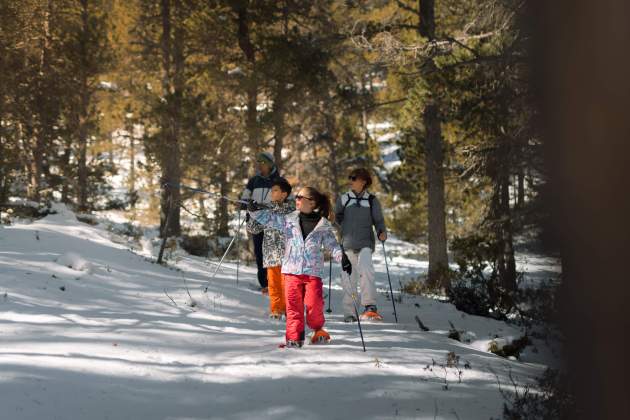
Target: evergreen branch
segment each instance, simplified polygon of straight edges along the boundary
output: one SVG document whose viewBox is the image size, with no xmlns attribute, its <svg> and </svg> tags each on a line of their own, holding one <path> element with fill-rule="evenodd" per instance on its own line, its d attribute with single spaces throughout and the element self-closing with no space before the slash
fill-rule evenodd
<svg viewBox="0 0 630 420">
<path fill-rule="evenodd" d="M 418 15 L 420 14 L 419 10 L 416 9 L 404 3 L 400 0 L 396 0 L 398 7 L 402 9 L 410 12 L 416 15 Z"/>
</svg>

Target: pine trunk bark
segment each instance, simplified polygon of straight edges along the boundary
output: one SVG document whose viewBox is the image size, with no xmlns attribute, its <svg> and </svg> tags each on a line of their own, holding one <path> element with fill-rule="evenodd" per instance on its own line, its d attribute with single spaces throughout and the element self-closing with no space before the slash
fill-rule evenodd
<svg viewBox="0 0 630 420">
<path fill-rule="evenodd" d="M 274 149 L 273 151 L 275 164 L 279 171 L 282 169 L 282 151 L 284 144 L 284 140 L 286 132 L 285 120 L 286 108 L 286 90 L 284 81 L 280 81 L 278 84 L 276 94 L 274 99 L 272 119 L 274 130 Z"/>
<path fill-rule="evenodd" d="M 170 185 L 162 189 L 160 223 L 160 236 L 177 236 L 181 234 L 180 213 L 180 188 L 174 186 L 179 185 L 181 178 L 179 139 L 179 126 L 181 110 L 182 76 L 183 67 L 182 44 L 182 34 L 177 22 L 173 26 L 179 7 L 179 1 L 175 0 L 171 9 L 171 0 L 162 0 L 161 4 L 162 24 L 161 50 L 162 56 L 162 82 L 163 94 L 167 99 L 167 109 L 162 118 L 162 131 L 164 136 L 166 148 L 162 153 L 162 182 Z"/>
<path fill-rule="evenodd" d="M 128 141 L 128 150 L 130 163 L 129 164 L 129 175 L 127 180 L 129 203 L 131 208 L 134 209 L 137 203 L 136 180 L 136 143 L 134 133 L 134 118 L 133 109 L 130 104 L 127 104 L 124 109 L 124 116 L 126 137 Z"/>
<path fill-rule="evenodd" d="M 444 151 L 441 127 L 441 114 L 438 101 L 434 97 L 430 97 L 425 105 L 422 115 L 425 131 L 424 148 L 428 188 L 428 244 L 429 254 L 428 285 L 445 289 L 450 288 L 450 279 L 446 272 L 448 265 L 445 207 L 444 176 Z M 420 20 L 418 28 L 420 35 L 431 41 L 435 39 L 435 16 L 433 0 L 423 0 L 418 2 Z M 427 64 L 428 74 L 427 81 L 431 94 L 437 92 L 438 88 L 431 74 L 437 72 L 433 57 L 429 57 Z"/>
<path fill-rule="evenodd" d="M 246 83 L 247 109 L 246 114 L 246 128 L 249 146 L 256 152 L 260 151 L 262 146 L 260 136 L 260 132 L 257 121 L 258 87 L 256 68 L 256 63 L 255 50 L 250 38 L 250 22 L 248 10 L 249 1 L 244 1 L 232 6 L 237 15 L 238 35 L 238 43 L 249 65 L 249 74 Z"/>
<path fill-rule="evenodd" d="M 89 83 L 85 66 L 87 65 L 87 45 L 89 33 L 89 19 L 88 0 L 81 0 L 81 18 L 82 28 L 80 36 L 80 45 L 79 45 L 82 63 L 80 76 L 80 105 L 78 111 L 78 130 L 77 134 L 78 150 L 77 162 L 78 164 L 78 192 L 78 207 L 79 211 L 86 211 L 88 208 L 88 181 L 87 160 L 88 126 L 90 100 Z"/>
<path fill-rule="evenodd" d="M 521 208 L 524 206 L 525 198 L 525 177 L 523 168 L 521 168 L 518 173 L 517 178 L 517 200 L 516 204 L 517 208 Z"/>
<path fill-rule="evenodd" d="M 426 132 L 425 143 L 425 159 L 428 188 L 428 240 L 429 256 L 428 281 L 431 286 L 445 289 L 450 286 L 449 278 L 446 274 L 448 263 L 446 228 L 444 183 L 444 173 L 443 169 L 444 155 L 439 108 L 436 104 L 431 103 L 425 106 L 423 117 Z"/>
<path fill-rule="evenodd" d="M 339 183 L 339 172 L 340 166 L 337 161 L 336 129 L 334 116 L 327 112 L 325 119 L 326 123 L 326 130 L 329 134 L 328 138 L 330 154 L 329 163 L 330 173 L 331 177 L 330 184 L 330 189 L 333 194 L 333 198 L 336 200 L 341 193 Z"/>
<path fill-rule="evenodd" d="M 228 202 L 225 200 L 217 200 L 217 204 L 215 213 L 216 227 L 216 232 L 219 237 L 229 237 L 229 221 Z M 224 166 L 220 166 L 220 168 L 217 179 L 219 183 L 221 196 L 225 196 L 229 194 L 230 190 L 227 180 L 227 172 Z"/>
<path fill-rule="evenodd" d="M 28 194 L 29 198 L 35 201 L 39 201 L 41 197 L 39 192 L 43 189 L 45 167 L 44 166 L 47 129 L 51 128 L 48 123 L 46 104 L 47 87 L 43 77 L 50 77 L 50 52 L 52 35 L 50 25 L 53 8 L 53 4 L 52 0 L 48 0 L 44 14 L 42 23 L 43 29 L 43 35 L 40 53 L 39 72 L 37 79 L 37 99 L 35 105 L 33 115 L 29 124 L 32 144 L 32 161 L 29 166 L 30 184 L 28 190 Z"/>
<path fill-rule="evenodd" d="M 502 287 L 507 290 L 512 291 L 516 290 L 516 270 L 513 240 L 513 233 L 510 206 L 509 183 L 509 175 L 506 170 L 502 174 L 500 182 L 499 219 L 499 223 L 501 230 L 500 234 L 502 251 L 502 256 L 503 264 L 499 266 L 499 276 Z"/>
</svg>

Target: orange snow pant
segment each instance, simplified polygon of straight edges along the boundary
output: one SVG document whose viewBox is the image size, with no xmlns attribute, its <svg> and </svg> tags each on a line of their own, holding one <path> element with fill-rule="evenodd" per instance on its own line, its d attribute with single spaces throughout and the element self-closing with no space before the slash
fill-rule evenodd
<svg viewBox="0 0 630 420">
<path fill-rule="evenodd" d="M 270 303 L 270 313 L 275 314 L 285 314 L 286 311 L 285 306 L 285 291 L 284 278 L 281 272 L 281 266 L 267 267 L 268 290 Z"/>
<path fill-rule="evenodd" d="M 324 303 L 322 288 L 322 280 L 318 277 L 306 275 L 299 275 L 285 274 L 287 318 L 286 325 L 286 339 L 303 341 L 305 337 L 304 326 L 304 310 L 306 307 L 306 323 L 312 330 L 319 330 L 324 326 L 325 320 L 323 311 Z"/>
</svg>

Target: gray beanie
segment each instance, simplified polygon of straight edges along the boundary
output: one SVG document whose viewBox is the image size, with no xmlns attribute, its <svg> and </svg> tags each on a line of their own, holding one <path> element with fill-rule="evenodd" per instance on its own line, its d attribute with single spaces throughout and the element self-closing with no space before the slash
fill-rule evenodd
<svg viewBox="0 0 630 420">
<path fill-rule="evenodd" d="M 263 152 L 258 154 L 258 160 L 263 160 L 267 162 L 270 166 L 275 166 L 274 158 L 272 154 L 268 152 Z"/>
</svg>

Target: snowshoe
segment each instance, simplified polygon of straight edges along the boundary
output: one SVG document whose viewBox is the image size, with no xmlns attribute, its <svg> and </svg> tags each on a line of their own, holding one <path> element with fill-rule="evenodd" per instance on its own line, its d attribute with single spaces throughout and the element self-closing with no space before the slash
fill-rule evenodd
<svg viewBox="0 0 630 420">
<path fill-rule="evenodd" d="M 366 305 L 365 308 L 364 312 L 360 315 L 361 320 L 370 321 L 383 321 L 383 317 L 377 312 L 377 307 L 374 305 Z"/>
<path fill-rule="evenodd" d="M 357 322 L 357 319 L 355 315 L 345 315 L 343 321 L 346 323 L 350 323 Z"/>
<path fill-rule="evenodd" d="M 301 348 L 303 345 L 303 341 L 299 340 L 286 340 L 286 342 L 284 343 L 282 343 L 277 347 L 282 348 Z"/>
<path fill-rule="evenodd" d="M 330 335 L 325 331 L 325 330 L 322 329 L 315 331 L 311 337 L 311 344 L 324 344 L 330 341 L 331 339 Z"/>
</svg>

